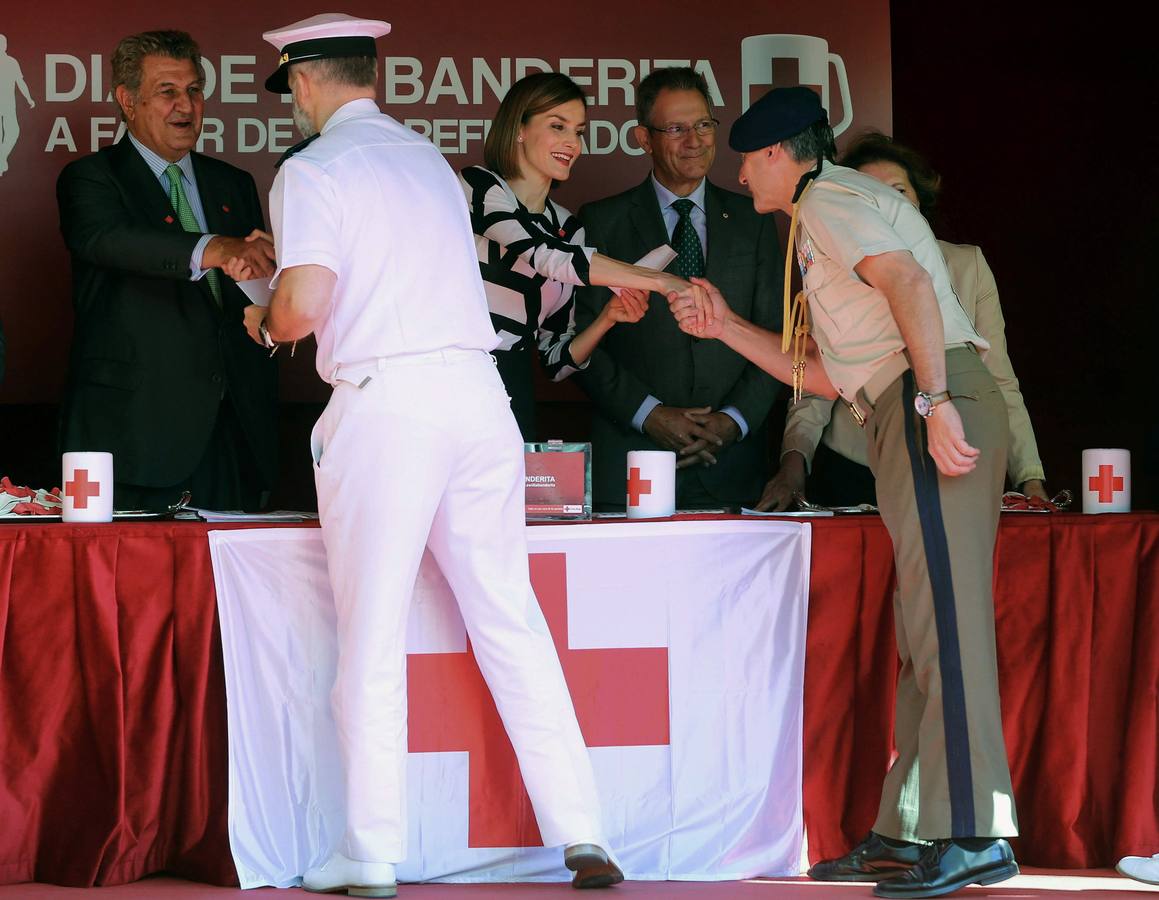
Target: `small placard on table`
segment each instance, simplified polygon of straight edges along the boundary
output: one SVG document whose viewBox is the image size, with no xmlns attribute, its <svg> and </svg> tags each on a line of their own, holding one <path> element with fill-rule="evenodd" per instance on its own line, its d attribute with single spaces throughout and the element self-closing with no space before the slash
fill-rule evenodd
<svg viewBox="0 0 1159 900">
<path fill-rule="evenodd" d="M 590 520 L 592 515 L 591 460 L 591 444 L 587 442 L 566 442 L 553 440 L 545 443 L 525 443 L 525 514 L 527 520 Z"/>
</svg>

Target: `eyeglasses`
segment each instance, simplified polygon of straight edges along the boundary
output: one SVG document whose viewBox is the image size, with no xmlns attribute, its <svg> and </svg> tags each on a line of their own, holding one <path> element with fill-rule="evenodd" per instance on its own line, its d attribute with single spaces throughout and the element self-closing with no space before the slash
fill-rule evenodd
<svg viewBox="0 0 1159 900">
<path fill-rule="evenodd" d="M 691 131 L 695 131 L 698 136 L 704 136 L 714 133 L 720 122 L 714 118 L 708 118 L 696 122 L 691 125 L 674 124 L 661 128 L 647 126 L 648 130 L 663 134 L 672 139 L 682 139 Z"/>
</svg>

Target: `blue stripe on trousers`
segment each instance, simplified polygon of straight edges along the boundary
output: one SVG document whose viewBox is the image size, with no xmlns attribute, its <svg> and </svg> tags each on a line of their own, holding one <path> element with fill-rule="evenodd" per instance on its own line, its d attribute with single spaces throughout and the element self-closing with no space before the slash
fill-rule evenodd
<svg viewBox="0 0 1159 900">
<path fill-rule="evenodd" d="M 919 440 L 913 408 L 915 385 L 912 369 L 903 374 L 903 413 L 906 443 L 912 471 L 916 503 L 932 592 L 938 641 L 947 768 L 951 809 L 951 837 L 968 837 L 976 834 L 968 723 L 950 558 L 940 503 L 937 467 L 927 451 L 923 425 L 923 439 Z"/>
</svg>

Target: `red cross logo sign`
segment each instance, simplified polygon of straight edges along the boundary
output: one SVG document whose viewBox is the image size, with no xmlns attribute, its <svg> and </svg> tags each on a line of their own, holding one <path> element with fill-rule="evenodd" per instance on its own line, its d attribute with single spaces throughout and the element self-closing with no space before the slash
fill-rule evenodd
<svg viewBox="0 0 1159 900">
<path fill-rule="evenodd" d="M 1098 499 L 1100 503 L 1111 503 L 1114 499 L 1114 493 L 1125 490 L 1124 476 L 1114 476 L 1114 470 L 1112 465 L 1099 465 L 1099 475 L 1089 477 L 1089 490 L 1098 492 Z"/>
<path fill-rule="evenodd" d="M 542 840 L 513 750 L 469 643 L 465 653 L 417 653 L 408 655 L 408 749 L 412 752 L 466 751 L 469 755 L 469 801 L 468 848 L 542 846 Z M 531 582 L 553 638 L 587 747 L 668 745 L 669 739 L 668 648 L 569 649 L 566 553 L 531 554 L 529 559 Z M 448 707 L 456 710 L 455 717 L 443 714 Z"/>
<path fill-rule="evenodd" d="M 87 469 L 78 468 L 74 472 L 74 479 L 65 483 L 65 495 L 74 498 L 74 508 L 79 509 L 87 509 L 89 499 L 100 496 L 100 481 L 89 481 L 89 474 Z"/>
</svg>

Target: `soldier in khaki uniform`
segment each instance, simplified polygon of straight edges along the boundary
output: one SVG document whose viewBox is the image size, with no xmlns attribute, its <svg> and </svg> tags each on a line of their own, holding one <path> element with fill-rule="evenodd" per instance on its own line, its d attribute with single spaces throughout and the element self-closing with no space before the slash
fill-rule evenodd
<svg viewBox="0 0 1159 900">
<path fill-rule="evenodd" d="M 999 704 L 991 587 L 992 561 L 1008 442 L 1006 411 L 1000 390 L 980 357 L 989 349 L 956 300 L 944 259 L 926 221 L 899 193 L 856 171 L 833 165 L 833 134 L 815 93 L 805 87 L 771 90 L 735 123 L 729 145 L 744 155 L 739 179 L 750 187 L 757 211 L 794 211 L 795 253 L 803 281 L 811 331 L 796 329 L 800 346 L 791 355 L 779 336 L 737 317 L 714 286 L 697 279 L 712 301 L 713 316 L 698 330 L 694 297 L 672 294 L 669 306 L 686 331 L 722 341 L 775 376 L 823 396 L 839 396 L 864 426 L 868 458 L 877 480 L 880 509 L 894 546 L 899 589 L 895 602 L 898 645 L 903 664 L 898 686 L 895 738 L 899 756 L 885 778 L 877 822 L 867 838 L 843 858 L 816 864 L 809 875 L 820 880 L 877 881 L 874 894 L 887 897 L 937 897 L 973 883 L 991 884 L 1018 872 L 1007 838 L 1017 831 Z"/>
<path fill-rule="evenodd" d="M 789 408 L 782 441 L 780 470 L 767 484 L 757 509 L 786 509 L 797 492 L 805 493 L 806 471 L 809 475 L 807 495 L 813 502 L 831 506 L 875 501 L 874 482 L 870 470 L 862 427 L 827 398 L 807 396 Z M 1044 472 L 1031 421 L 1006 347 L 1005 322 L 993 273 L 979 247 L 937 241 L 950 272 L 952 287 L 972 324 L 991 346 L 984 360 L 1002 392 L 1006 404 L 1011 435 L 1008 458 L 1008 475 L 1011 486 L 1027 495 L 1048 499 L 1044 483 Z M 928 221 L 932 223 L 941 179 L 919 154 L 878 132 L 866 133 L 846 150 L 840 163 L 884 182 L 914 204 Z"/>
</svg>

